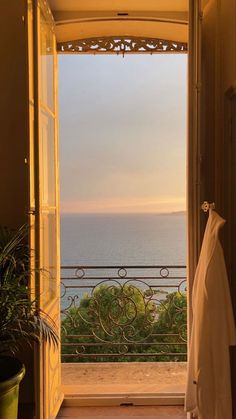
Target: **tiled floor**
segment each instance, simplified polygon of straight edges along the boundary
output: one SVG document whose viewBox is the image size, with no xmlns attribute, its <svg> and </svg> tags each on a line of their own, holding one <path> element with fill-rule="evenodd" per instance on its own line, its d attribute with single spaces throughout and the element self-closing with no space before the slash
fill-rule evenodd
<svg viewBox="0 0 236 419">
<path fill-rule="evenodd" d="M 120 419 L 127 418 L 138 419 L 142 418 L 149 419 L 186 419 L 186 413 L 184 413 L 182 406 L 122 406 L 118 407 L 73 407 L 61 408 L 60 413 L 59 411 L 58 419 L 76 419 L 74 418 L 83 419 Z"/>
</svg>

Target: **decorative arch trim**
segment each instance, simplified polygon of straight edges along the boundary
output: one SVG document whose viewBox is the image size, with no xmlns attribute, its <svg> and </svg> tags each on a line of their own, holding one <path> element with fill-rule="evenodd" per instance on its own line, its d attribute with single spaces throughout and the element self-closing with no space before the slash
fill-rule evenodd
<svg viewBox="0 0 236 419">
<path fill-rule="evenodd" d="M 123 36 L 121 37 L 113 36 L 108 36 L 110 37 L 89 38 L 63 42 L 59 42 L 57 45 L 57 52 L 62 53 L 94 54 L 117 54 L 146 53 L 150 54 L 159 53 L 187 53 L 187 43 L 168 40 L 164 39 L 154 38 Z"/>
</svg>

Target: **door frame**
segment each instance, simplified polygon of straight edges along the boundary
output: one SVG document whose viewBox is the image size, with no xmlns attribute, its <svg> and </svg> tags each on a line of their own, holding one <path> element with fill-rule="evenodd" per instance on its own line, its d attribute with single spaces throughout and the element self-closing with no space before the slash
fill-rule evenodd
<svg viewBox="0 0 236 419">
<path fill-rule="evenodd" d="M 189 39 L 188 62 L 188 132 L 187 155 L 187 208 L 188 218 L 187 222 L 188 236 L 187 274 L 188 278 L 188 337 L 191 333 L 192 319 L 192 309 L 191 305 L 193 281 L 200 251 L 201 237 L 201 231 L 200 227 L 201 217 L 201 168 L 200 125 L 201 121 L 200 117 L 201 113 L 201 23 L 202 19 L 201 8 L 201 0 L 189 0 Z"/>
<path fill-rule="evenodd" d="M 201 0 L 189 0 L 189 33 L 188 56 L 188 129 L 187 152 L 187 203 L 188 217 L 187 221 L 188 231 L 188 254 L 187 258 L 188 280 L 188 337 L 191 331 L 192 317 L 191 300 L 193 280 L 200 249 L 200 188 L 200 116 L 201 94 L 201 4 Z M 40 366 L 41 353 L 36 353 L 35 359 L 37 367 L 36 389 L 37 399 L 37 406 L 42 404 L 43 400 L 42 387 L 43 381 L 42 372 Z M 37 104 L 38 78 L 35 71 L 35 104 Z M 34 51 L 34 58 L 35 67 L 38 67 L 38 51 Z M 36 22 L 34 37 L 38 36 L 38 25 Z M 35 16 L 37 16 L 36 10 L 38 1 L 34 2 L 35 12 Z M 36 127 L 38 122 L 36 117 L 35 125 Z M 35 136 L 39 135 L 36 129 Z M 36 244 L 39 238 L 36 235 Z M 36 181 L 35 188 L 39 186 Z M 38 109 L 36 109 L 36 116 L 38 112 Z M 36 188 L 36 197 L 38 192 Z M 35 151 L 37 156 L 38 150 Z M 36 208 L 38 204 L 36 201 Z"/>
</svg>

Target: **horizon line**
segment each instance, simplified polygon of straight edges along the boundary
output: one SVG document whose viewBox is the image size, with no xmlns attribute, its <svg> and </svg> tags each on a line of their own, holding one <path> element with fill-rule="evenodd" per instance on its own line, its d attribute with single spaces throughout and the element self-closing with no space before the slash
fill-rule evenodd
<svg viewBox="0 0 236 419">
<path fill-rule="evenodd" d="M 187 210 L 178 210 L 176 211 L 172 211 L 152 212 L 78 212 L 74 212 L 68 211 L 70 212 L 62 211 L 60 213 L 60 215 L 161 215 L 180 214 L 186 214 L 187 212 Z"/>
</svg>

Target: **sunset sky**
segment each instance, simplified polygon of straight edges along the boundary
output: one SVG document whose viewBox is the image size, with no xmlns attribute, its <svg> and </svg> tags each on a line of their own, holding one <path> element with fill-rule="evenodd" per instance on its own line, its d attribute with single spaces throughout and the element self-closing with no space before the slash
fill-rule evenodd
<svg viewBox="0 0 236 419">
<path fill-rule="evenodd" d="M 167 212 L 185 210 L 186 168 L 186 107 L 187 55 L 159 55 L 105 56 L 76 56 L 64 55 L 59 57 L 59 103 L 60 137 L 61 193 L 61 210 L 65 213 L 144 213 Z"/>
</svg>

